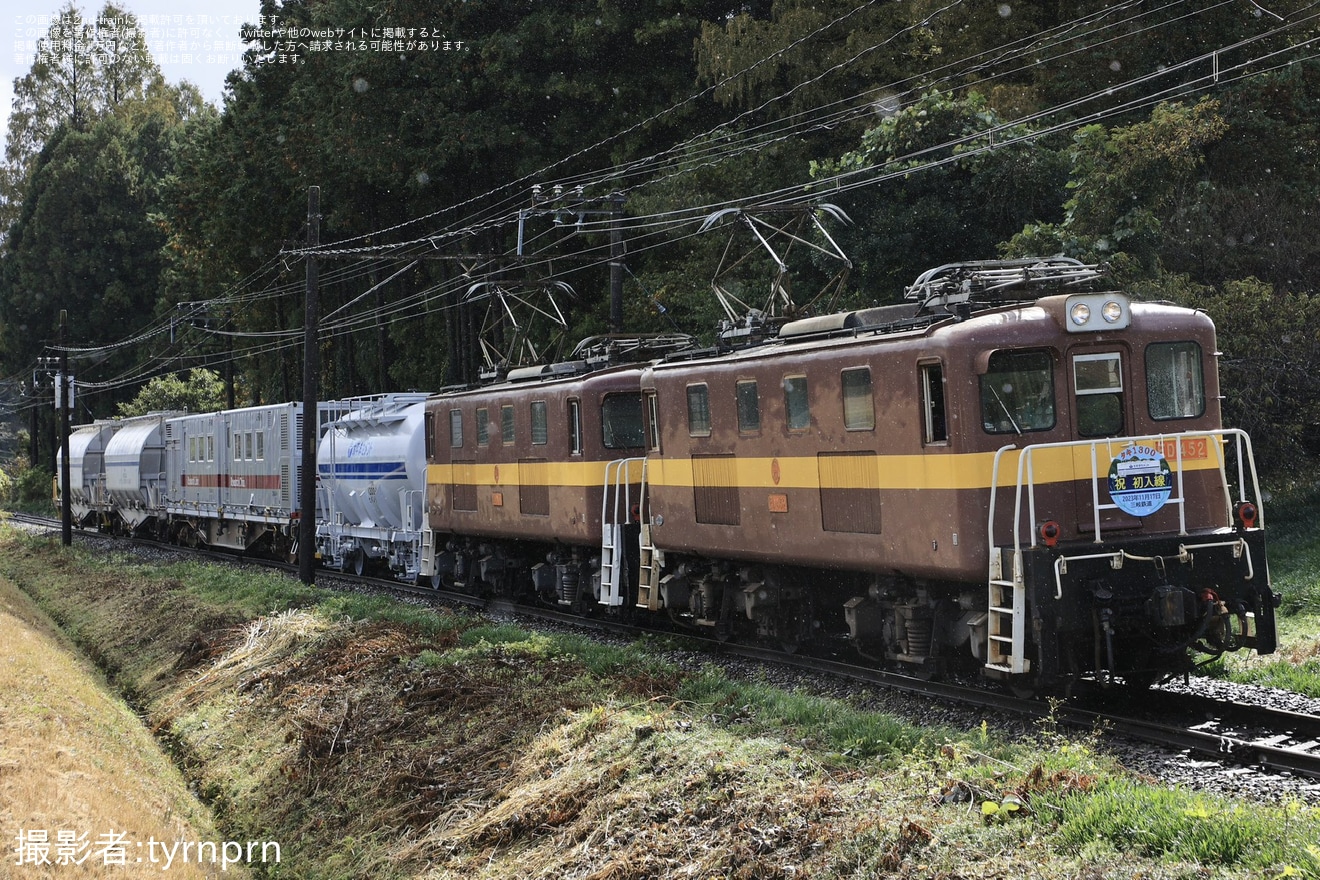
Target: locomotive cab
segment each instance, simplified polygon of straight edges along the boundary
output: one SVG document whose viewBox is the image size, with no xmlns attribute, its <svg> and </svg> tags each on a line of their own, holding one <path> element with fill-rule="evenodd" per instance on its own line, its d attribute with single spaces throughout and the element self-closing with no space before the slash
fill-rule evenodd
<svg viewBox="0 0 1320 880">
<path fill-rule="evenodd" d="M 1142 684 L 1190 669 L 1197 654 L 1212 656 L 1245 647 L 1267 654 L 1274 650 L 1273 595 L 1270 591 L 1254 464 L 1247 435 L 1220 426 L 1213 326 L 1206 315 L 1166 305 L 1134 303 L 1118 292 L 1049 296 L 1019 315 L 1040 325 L 1037 346 L 1022 338 L 976 355 L 981 429 L 995 452 L 989 502 L 989 589 L 983 642 L 986 674 L 1054 681 L 1085 675 Z"/>
</svg>

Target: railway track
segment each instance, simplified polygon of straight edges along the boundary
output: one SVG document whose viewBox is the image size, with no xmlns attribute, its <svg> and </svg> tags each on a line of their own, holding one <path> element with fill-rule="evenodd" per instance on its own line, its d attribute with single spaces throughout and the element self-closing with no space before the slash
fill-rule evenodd
<svg viewBox="0 0 1320 880">
<path fill-rule="evenodd" d="M 1278 709 L 1262 705 L 1231 703 L 1193 695 L 1156 690 L 1148 694 L 1089 692 L 1063 700 L 1028 699 L 986 687 L 931 681 L 834 659 L 786 652 L 780 649 L 721 641 L 685 630 L 669 630 L 666 634 L 680 636 L 699 648 L 720 655 L 777 664 L 790 669 L 933 698 L 988 712 L 1008 714 L 1026 719 L 1048 719 L 1061 727 L 1106 733 L 1175 752 L 1194 754 L 1210 761 L 1320 781 L 1320 715 Z M 437 590 L 384 579 L 326 570 L 323 574 L 398 595 L 444 605 L 460 605 L 492 614 L 527 618 L 629 637 L 656 632 L 609 618 L 584 617 L 545 607 L 526 605 L 449 590 Z M 236 557 L 232 554 L 170 546 L 170 550 L 233 562 L 238 560 L 295 572 L 297 567 L 275 560 Z M 15 513 L 11 520 L 57 531 L 59 520 Z M 75 529 L 81 539 L 95 534 Z"/>
</svg>

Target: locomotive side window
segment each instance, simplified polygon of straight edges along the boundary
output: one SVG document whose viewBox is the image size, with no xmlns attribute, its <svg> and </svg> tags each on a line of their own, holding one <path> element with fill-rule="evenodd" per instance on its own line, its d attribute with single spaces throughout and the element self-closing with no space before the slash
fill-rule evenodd
<svg viewBox="0 0 1320 880">
<path fill-rule="evenodd" d="M 576 399 L 569 399 L 568 404 L 568 423 L 571 454 L 579 455 L 583 452 L 580 401 Z"/>
<path fill-rule="evenodd" d="M 944 387 L 941 363 L 922 364 L 920 369 L 921 387 L 921 396 L 923 411 L 923 444 L 930 444 L 948 442 Z"/>
<path fill-rule="evenodd" d="M 651 391 L 646 393 L 648 428 L 648 450 L 655 452 L 660 452 L 660 434 L 657 393 Z"/>
<path fill-rule="evenodd" d="M 255 434 L 256 448 L 256 460 L 260 461 L 264 459 L 264 445 L 265 431 L 260 431 Z"/>
<path fill-rule="evenodd" d="M 1022 351 L 1001 350 L 991 353 L 986 371 L 980 382 L 983 427 L 986 432 L 993 434 L 1048 430 L 1055 425 L 1054 384 L 1050 353 L 1044 351 Z"/>
<path fill-rule="evenodd" d="M 873 430 L 875 426 L 874 404 L 872 393 L 870 368 L 847 369 L 841 372 L 844 422 L 846 430 Z"/>
<path fill-rule="evenodd" d="M 687 386 L 687 403 L 689 432 L 690 436 L 709 436 L 711 432 L 711 417 L 709 405 L 709 391 L 705 384 Z"/>
<path fill-rule="evenodd" d="M 489 411 L 486 407 L 481 407 L 476 410 L 476 422 L 477 440 L 478 446 L 483 447 L 487 446 L 489 442 Z"/>
<path fill-rule="evenodd" d="M 1112 436 L 1122 432 L 1124 424 L 1122 398 L 1123 384 L 1121 368 L 1121 356 L 1117 353 L 1074 355 L 1073 361 L 1078 433 L 1084 437 Z"/>
<path fill-rule="evenodd" d="M 759 432 L 761 426 L 760 422 L 758 388 L 756 380 L 741 380 L 736 383 L 736 404 L 739 432 L 749 434 Z"/>
<path fill-rule="evenodd" d="M 501 412 L 502 444 L 506 445 L 513 445 L 516 439 L 515 428 L 514 407 L 511 405 L 502 405 Z"/>
<path fill-rule="evenodd" d="M 451 447 L 455 448 L 459 448 L 463 446 L 463 432 L 462 415 L 461 410 L 450 410 L 450 435 Z"/>
<path fill-rule="evenodd" d="M 241 449 L 240 434 L 234 433 L 233 437 L 232 458 L 235 461 L 241 460 Z"/>
<path fill-rule="evenodd" d="M 601 413 L 603 443 L 607 449 L 641 448 L 646 440 L 642 422 L 641 394 L 612 394 L 606 396 L 602 402 Z"/>
<path fill-rule="evenodd" d="M 433 411 L 426 411 L 424 414 L 424 441 L 426 452 L 428 459 L 433 459 L 435 454 L 435 416 Z"/>
<path fill-rule="evenodd" d="M 1194 342 L 1154 343 L 1145 351 L 1148 405 L 1151 417 L 1158 420 L 1198 417 L 1205 413 L 1205 396 L 1200 345 Z"/>
<path fill-rule="evenodd" d="M 533 445 L 546 445 L 548 441 L 547 403 L 543 401 L 533 401 L 530 406 L 531 438 Z"/>
<path fill-rule="evenodd" d="M 786 426 L 789 431 L 803 431 L 809 428 L 811 420 L 808 397 L 807 380 L 805 376 L 785 376 L 783 383 L 785 398 Z"/>
<path fill-rule="evenodd" d="M 246 432 L 244 438 L 245 460 L 255 460 L 254 440 L 254 436 L 253 432 Z"/>
</svg>

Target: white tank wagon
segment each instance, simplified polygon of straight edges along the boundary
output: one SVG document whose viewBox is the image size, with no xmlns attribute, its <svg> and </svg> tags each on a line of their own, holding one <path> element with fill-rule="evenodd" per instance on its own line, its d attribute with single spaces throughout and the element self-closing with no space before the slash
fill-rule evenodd
<svg viewBox="0 0 1320 880">
<path fill-rule="evenodd" d="M 362 400 L 346 415 L 331 425 L 318 445 L 318 550 L 325 566 L 360 573 L 372 562 L 388 567 L 396 578 L 417 580 L 424 543 L 430 534 L 426 527 L 426 474 L 424 406 L 428 393 L 398 393 Z"/>
<path fill-rule="evenodd" d="M 80 525 L 90 524 L 97 516 L 109 512 L 109 501 L 106 491 L 104 461 L 105 449 L 121 423 L 111 420 L 101 420 L 89 425 L 78 426 L 70 432 L 68 441 L 69 461 L 70 508 L 74 522 Z M 56 498 L 61 503 L 63 456 L 62 452 L 56 457 Z"/>
<path fill-rule="evenodd" d="M 146 524 L 164 524 L 162 515 L 167 478 L 165 455 L 165 421 L 180 414 L 170 411 L 121 420 L 119 428 L 106 446 L 104 456 L 106 487 L 111 508 L 119 518 L 110 527 L 136 533 Z"/>
</svg>

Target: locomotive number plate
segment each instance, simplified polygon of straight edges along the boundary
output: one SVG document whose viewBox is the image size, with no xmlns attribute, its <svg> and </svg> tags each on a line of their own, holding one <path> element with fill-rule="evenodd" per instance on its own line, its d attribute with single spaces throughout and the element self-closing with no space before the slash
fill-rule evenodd
<svg viewBox="0 0 1320 880">
<path fill-rule="evenodd" d="M 1206 437 L 1195 437 L 1181 439 L 1182 460 L 1204 460 L 1208 458 L 1208 443 Z M 1178 440 L 1172 439 L 1165 439 L 1161 444 L 1164 457 L 1168 459 L 1177 459 L 1178 451 Z"/>
</svg>

